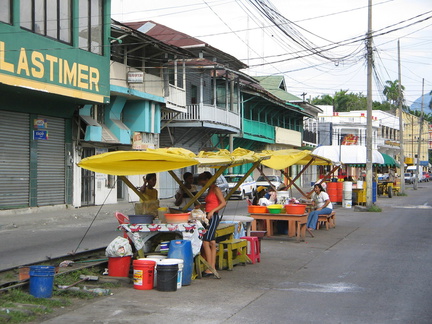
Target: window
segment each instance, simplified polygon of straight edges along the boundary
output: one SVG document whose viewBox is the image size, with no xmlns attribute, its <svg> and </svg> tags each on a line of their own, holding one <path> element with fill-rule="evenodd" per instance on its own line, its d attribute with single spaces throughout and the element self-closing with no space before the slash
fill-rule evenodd
<svg viewBox="0 0 432 324">
<path fill-rule="evenodd" d="M 3 22 L 10 24 L 12 23 L 11 15 L 12 5 L 12 3 L 11 5 L 12 0 L 2 0 L 4 1 L 0 1 L 0 21 Z"/>
<path fill-rule="evenodd" d="M 191 85 L 191 104 L 197 104 L 198 102 L 198 90 L 197 86 L 193 85 Z"/>
<path fill-rule="evenodd" d="M 79 0 L 79 47 L 84 50 L 94 53 L 103 55 L 103 42 L 102 44 L 103 36 L 103 0 Z"/>
<path fill-rule="evenodd" d="M 41 35 L 56 39 L 66 43 L 71 43 L 71 23 L 72 19 L 71 14 L 71 0 L 21 0 L 20 5 L 20 13 L 21 27 Z"/>
</svg>

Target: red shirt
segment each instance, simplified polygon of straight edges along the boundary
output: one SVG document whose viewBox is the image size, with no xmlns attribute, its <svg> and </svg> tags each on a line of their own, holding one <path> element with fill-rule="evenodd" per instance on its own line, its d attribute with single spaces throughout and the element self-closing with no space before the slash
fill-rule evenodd
<svg viewBox="0 0 432 324">
<path fill-rule="evenodd" d="M 205 199 L 206 204 L 205 209 L 206 212 L 210 212 L 212 210 L 216 208 L 220 205 L 220 202 L 217 196 L 216 195 L 215 190 L 214 188 L 210 188 L 208 193 Z"/>
</svg>

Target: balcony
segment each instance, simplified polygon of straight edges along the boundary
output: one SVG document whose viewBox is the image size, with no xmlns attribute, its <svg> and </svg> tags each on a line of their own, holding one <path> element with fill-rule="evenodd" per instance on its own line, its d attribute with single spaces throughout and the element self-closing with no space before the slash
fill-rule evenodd
<svg viewBox="0 0 432 324">
<path fill-rule="evenodd" d="M 243 136 L 244 138 L 258 141 L 268 143 L 275 143 L 275 127 L 262 122 L 245 119 L 243 121 Z"/>
<path fill-rule="evenodd" d="M 147 73 L 143 73 L 143 82 L 137 83 L 127 83 L 127 76 L 128 72 L 142 72 L 142 71 L 117 62 L 111 61 L 110 73 L 111 77 L 110 84 L 116 86 L 130 89 L 155 96 L 161 98 L 165 98 L 166 107 L 177 112 L 186 112 L 186 93 L 184 89 L 176 87 L 170 84 L 166 94 L 164 90 L 164 82 L 162 77 Z"/>
<path fill-rule="evenodd" d="M 185 113 L 187 112 L 186 105 L 186 93 L 184 89 L 175 86 L 170 84 L 169 87 L 168 93 L 165 97 L 166 103 L 166 107 L 175 111 Z"/>
<path fill-rule="evenodd" d="M 166 121 L 172 119 L 169 126 L 178 127 L 201 127 L 218 129 L 224 132 L 232 133 L 236 133 L 240 132 L 240 117 L 238 114 L 212 106 L 203 104 L 203 105 L 195 104 L 197 105 L 187 105 L 185 113 L 170 113 L 164 118 Z"/>
</svg>

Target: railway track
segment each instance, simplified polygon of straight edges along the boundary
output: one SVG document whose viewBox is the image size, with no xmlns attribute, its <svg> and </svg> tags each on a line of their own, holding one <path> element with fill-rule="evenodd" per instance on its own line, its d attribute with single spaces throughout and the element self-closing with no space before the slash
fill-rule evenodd
<svg viewBox="0 0 432 324">
<path fill-rule="evenodd" d="M 37 265 L 48 265 L 58 267 L 55 275 L 60 275 L 69 273 L 87 268 L 98 267 L 102 269 L 105 268 L 108 260 L 105 254 L 105 247 L 100 248 L 77 253 L 73 255 L 66 255 L 41 261 L 1 270 L 0 271 L 0 293 L 15 288 L 25 287 L 28 284 L 29 280 L 26 275 L 26 271 L 30 266 Z M 63 261 L 63 265 L 69 265 L 60 267 Z"/>
</svg>

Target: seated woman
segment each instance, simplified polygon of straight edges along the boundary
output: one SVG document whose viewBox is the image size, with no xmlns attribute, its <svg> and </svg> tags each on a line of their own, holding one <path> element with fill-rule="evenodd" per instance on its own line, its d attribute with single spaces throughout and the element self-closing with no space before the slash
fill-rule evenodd
<svg viewBox="0 0 432 324">
<path fill-rule="evenodd" d="M 180 187 L 176 193 L 175 198 L 175 203 L 174 201 L 175 206 L 177 206 L 184 207 L 191 199 L 187 193 Z M 185 172 L 183 176 L 184 184 L 187 189 L 194 195 L 198 192 L 197 188 L 193 183 L 194 180 L 193 175 L 191 172 Z M 193 206 L 188 207 L 193 209 Z"/>
<path fill-rule="evenodd" d="M 158 191 L 154 187 L 156 184 L 157 179 L 156 178 L 156 174 L 154 173 L 150 173 L 145 176 L 143 185 L 139 190 L 147 196 L 148 196 L 149 200 L 158 200 Z"/>
<path fill-rule="evenodd" d="M 308 217 L 307 226 L 307 230 L 311 236 L 313 236 L 312 231 L 316 229 L 318 219 L 318 215 L 327 214 L 325 215 L 331 214 L 333 207 L 328 195 L 325 191 L 321 184 L 314 184 L 314 192 L 312 195 L 313 205 L 315 206 L 315 210 L 309 213 Z"/>
</svg>

